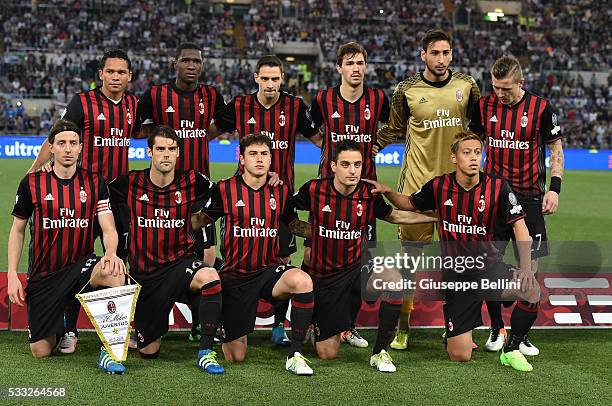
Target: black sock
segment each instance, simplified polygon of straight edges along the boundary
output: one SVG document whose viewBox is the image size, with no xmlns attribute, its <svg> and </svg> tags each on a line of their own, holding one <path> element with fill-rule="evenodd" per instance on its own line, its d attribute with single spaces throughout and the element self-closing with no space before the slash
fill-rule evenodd
<svg viewBox="0 0 612 406">
<path fill-rule="evenodd" d="M 536 303 L 532 304 L 525 301 L 518 301 L 516 303 L 511 316 L 511 331 L 509 339 L 504 348 L 504 352 L 510 352 L 508 351 L 518 350 L 523 338 L 528 332 L 535 321 L 538 313 L 538 304 Z"/>
<path fill-rule="evenodd" d="M 199 314 L 201 326 L 201 331 L 200 350 L 207 349 L 212 349 L 214 338 L 220 323 L 222 302 L 221 285 L 220 280 L 215 280 L 206 284 L 202 287 L 199 308 Z"/>
<path fill-rule="evenodd" d="M 379 326 L 375 344 L 373 350 L 373 354 L 378 354 L 382 349 L 387 350 L 390 341 L 395 334 L 398 320 L 402 305 L 402 300 L 382 299 L 379 310 Z"/>
<path fill-rule="evenodd" d="M 274 327 L 275 327 L 279 326 L 282 322 L 283 326 L 285 321 L 287 311 L 289 306 L 289 301 L 287 300 L 284 300 L 280 301 L 275 301 L 273 304 L 275 312 L 274 317 Z"/>
<path fill-rule="evenodd" d="M 495 330 L 499 330 L 504 328 L 504 324 L 502 316 L 501 308 L 502 304 L 500 301 L 486 301 L 486 305 L 491 321 L 491 329 Z"/>
<path fill-rule="evenodd" d="M 76 298 L 72 297 L 68 301 L 65 307 L 64 312 L 64 332 L 74 332 L 76 336 L 78 336 L 77 325 L 78 318 L 81 307 L 80 302 Z"/>
<path fill-rule="evenodd" d="M 194 299 L 191 304 L 192 323 L 191 330 L 192 334 L 199 333 L 199 326 L 200 322 L 199 309 L 201 299 L 201 295 L 199 295 L 194 297 Z"/>
<path fill-rule="evenodd" d="M 291 301 L 291 324 L 292 328 L 291 345 L 289 349 L 289 357 L 293 357 L 295 352 L 301 352 L 305 336 L 312 319 L 313 306 L 314 302 L 314 296 L 312 291 L 309 292 L 293 294 Z"/>
<path fill-rule="evenodd" d="M 362 301 L 361 294 L 359 293 L 355 293 L 351 295 L 350 310 L 351 314 L 351 328 L 355 327 L 356 320 L 358 316 L 361 307 Z M 361 282 L 360 280 L 359 283 Z"/>
</svg>

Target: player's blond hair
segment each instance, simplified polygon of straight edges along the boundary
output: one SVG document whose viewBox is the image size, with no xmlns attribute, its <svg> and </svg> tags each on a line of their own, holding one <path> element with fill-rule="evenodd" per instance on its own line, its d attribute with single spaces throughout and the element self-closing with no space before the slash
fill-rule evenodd
<svg viewBox="0 0 612 406">
<path fill-rule="evenodd" d="M 516 82 L 517 82 L 523 79 L 523 75 L 521 65 L 517 58 L 511 55 L 506 55 L 498 58 L 494 64 L 491 69 L 491 73 L 494 78 L 500 80 L 510 77 Z"/>
<path fill-rule="evenodd" d="M 473 132 L 471 131 L 464 131 L 456 134 L 451 145 L 451 153 L 456 154 L 459 148 L 460 143 L 465 141 L 472 140 L 476 140 L 480 142 L 482 146 L 484 146 L 482 138 Z"/>
</svg>

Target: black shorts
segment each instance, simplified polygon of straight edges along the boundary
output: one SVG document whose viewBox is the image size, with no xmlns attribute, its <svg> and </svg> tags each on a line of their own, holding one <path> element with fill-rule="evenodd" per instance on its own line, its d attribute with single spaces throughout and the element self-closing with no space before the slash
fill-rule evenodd
<svg viewBox="0 0 612 406">
<path fill-rule="evenodd" d="M 533 259 L 548 256 L 549 253 L 546 229 L 545 218 L 542 212 L 542 202 L 534 200 L 518 201 L 526 214 L 525 221 L 530 235 L 532 239 L 532 247 L 531 254 Z M 506 251 L 507 243 L 511 240 L 515 240 L 512 224 L 495 230 L 494 235 L 495 241 L 501 243 L 499 248 L 502 253 Z M 516 245 L 514 244 L 515 255 L 518 259 L 518 253 Z"/>
<path fill-rule="evenodd" d="M 208 248 L 217 245 L 216 238 L 216 229 L 214 223 L 210 223 L 200 230 L 192 230 L 192 235 L 194 239 L 194 251 L 198 259 L 203 259 L 203 251 Z M 214 264 L 210 264 L 211 267 Z"/>
<path fill-rule="evenodd" d="M 282 222 L 280 222 L 278 233 L 279 243 L 279 258 L 285 258 L 290 256 L 297 251 L 296 240 L 295 235 L 290 232 L 287 225 Z"/>
<path fill-rule="evenodd" d="M 361 266 L 342 272 L 326 280 L 324 279 L 313 280 L 314 294 L 313 322 L 314 326 L 315 338 L 317 342 L 325 340 L 351 328 L 353 322 L 351 312 L 351 299 L 355 296 L 361 297 L 362 287 L 363 283 L 361 275 Z"/>
<path fill-rule="evenodd" d="M 192 292 L 190 288 L 191 281 L 198 270 L 206 266 L 192 254 L 182 259 L 177 261 L 158 271 L 156 275 L 149 279 L 138 281 L 142 287 L 140 291 L 134 316 L 135 327 L 138 333 L 137 340 L 139 349 L 145 347 L 159 338 L 168 331 L 168 324 L 169 314 L 175 302 L 191 304 L 198 292 Z"/>
<path fill-rule="evenodd" d="M 55 336 L 61 336 L 64 332 L 64 312 L 66 304 L 85 286 L 84 292 L 90 291 L 89 283 L 94 266 L 101 260 L 94 254 L 90 254 L 74 263 L 41 279 L 28 282 L 25 290 L 28 309 L 28 326 L 30 343 L 34 343 L 46 337 Z"/>
<path fill-rule="evenodd" d="M 481 279 L 487 279 L 491 281 L 508 281 L 512 280 L 515 269 L 509 265 L 500 262 L 491 270 L 483 274 L 472 276 L 455 274 L 443 277 L 445 281 L 477 281 L 479 288 L 473 290 L 465 291 L 445 290 L 444 295 L 445 299 L 443 307 L 445 322 L 445 329 L 447 337 L 453 337 L 462 334 L 482 325 L 481 311 L 483 300 L 501 300 L 501 294 L 504 288 L 482 290 Z"/>
<path fill-rule="evenodd" d="M 273 304 L 272 292 L 275 285 L 282 276 L 285 271 L 294 267 L 283 264 L 272 264 L 259 271 L 237 280 L 222 276 L 222 320 L 225 342 L 231 342 L 254 331 L 258 304 L 259 299 L 264 299 Z"/>
</svg>

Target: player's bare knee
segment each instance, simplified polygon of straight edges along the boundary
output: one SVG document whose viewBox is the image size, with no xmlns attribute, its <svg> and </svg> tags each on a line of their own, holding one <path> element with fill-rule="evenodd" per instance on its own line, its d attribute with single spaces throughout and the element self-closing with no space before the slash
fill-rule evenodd
<svg viewBox="0 0 612 406">
<path fill-rule="evenodd" d="M 472 354 L 471 349 L 468 351 L 461 349 L 452 349 L 448 348 L 447 351 L 448 356 L 451 361 L 460 362 L 466 362 L 471 360 L 471 356 Z"/>
<path fill-rule="evenodd" d="M 317 354 L 320 359 L 325 360 L 332 360 L 337 358 L 338 350 L 327 346 L 320 346 L 322 347 L 317 346 Z"/>
<path fill-rule="evenodd" d="M 202 268 L 195 274 L 193 280 L 196 289 L 200 289 L 206 284 L 219 279 L 218 274 L 215 269 L 210 267 Z"/>
<path fill-rule="evenodd" d="M 159 354 L 160 349 L 161 345 L 161 339 L 159 339 L 155 341 L 140 349 L 139 348 L 139 353 L 146 356 L 149 355 Z"/>
<path fill-rule="evenodd" d="M 294 268 L 288 272 L 291 272 L 291 283 L 294 293 L 302 293 L 309 292 L 313 290 L 312 280 L 308 274 L 297 268 Z"/>
<path fill-rule="evenodd" d="M 52 353 L 52 347 L 50 346 L 46 343 L 37 342 L 30 344 L 30 347 L 33 358 L 44 358 L 49 357 Z"/>
</svg>

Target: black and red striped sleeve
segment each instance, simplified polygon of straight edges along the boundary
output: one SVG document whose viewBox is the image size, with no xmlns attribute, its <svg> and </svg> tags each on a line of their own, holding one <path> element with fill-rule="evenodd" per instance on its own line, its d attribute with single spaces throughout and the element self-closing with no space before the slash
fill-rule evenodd
<svg viewBox="0 0 612 406">
<path fill-rule="evenodd" d="M 84 123 L 84 111 L 83 106 L 81 102 L 80 94 L 76 94 L 67 105 L 60 118 L 66 120 L 70 121 L 76 124 L 79 128 L 83 129 Z"/>
<path fill-rule="evenodd" d="M 29 219 L 32 214 L 34 209 L 32 199 L 31 191 L 29 185 L 29 175 L 26 175 L 19 184 L 12 215 L 21 219 Z"/>
<path fill-rule="evenodd" d="M 502 180 L 498 201 L 499 206 L 498 213 L 498 221 L 505 224 L 511 224 L 527 216 L 526 215 L 517 197 L 513 192 L 508 183 L 504 180 Z"/>
<path fill-rule="evenodd" d="M 422 211 L 433 210 L 436 206 L 435 202 L 434 189 L 433 185 L 435 178 L 426 183 L 421 189 L 411 195 L 410 198 L 412 204 L 417 210 Z"/>
</svg>

